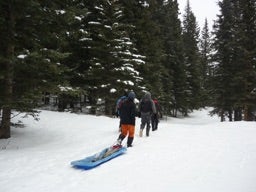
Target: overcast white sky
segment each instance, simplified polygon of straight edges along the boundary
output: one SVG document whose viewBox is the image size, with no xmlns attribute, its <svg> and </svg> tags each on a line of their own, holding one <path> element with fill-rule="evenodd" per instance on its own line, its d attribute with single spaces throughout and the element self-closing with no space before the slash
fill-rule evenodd
<svg viewBox="0 0 256 192">
<path fill-rule="evenodd" d="M 216 16 L 219 12 L 219 7 L 217 4 L 218 0 L 189 0 L 192 11 L 196 17 L 198 23 L 200 27 L 201 28 L 202 28 L 204 24 L 205 18 L 207 18 L 209 27 L 211 29 L 213 24 L 213 20 L 216 20 L 217 17 Z M 182 14 L 183 15 L 185 7 L 187 3 L 187 0 L 178 0 L 179 6 L 180 11 Z M 182 16 L 181 18 L 183 18 Z"/>
</svg>

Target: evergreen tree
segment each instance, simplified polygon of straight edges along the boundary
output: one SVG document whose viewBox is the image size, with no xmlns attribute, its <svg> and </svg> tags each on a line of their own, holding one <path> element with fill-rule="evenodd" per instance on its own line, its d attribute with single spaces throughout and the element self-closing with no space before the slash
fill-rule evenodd
<svg viewBox="0 0 256 192">
<path fill-rule="evenodd" d="M 201 92 L 200 85 L 201 81 L 200 68 L 200 61 L 198 45 L 199 37 L 199 30 L 198 25 L 196 21 L 196 19 L 192 11 L 188 0 L 185 10 L 185 12 L 183 20 L 183 33 L 184 53 L 184 57 L 186 76 L 186 96 L 187 102 L 186 107 L 183 112 L 185 115 L 191 110 L 196 109 L 202 106 L 201 101 Z"/>
<path fill-rule="evenodd" d="M 255 1 L 230 0 L 223 0 L 223 2 L 218 2 L 221 9 L 221 13 L 216 23 L 215 30 L 216 41 L 214 43 L 216 50 L 215 58 L 218 63 L 217 69 L 215 89 L 217 98 L 216 99 L 215 108 L 214 112 L 219 113 L 223 122 L 226 112 L 231 122 L 233 119 L 233 113 L 234 115 L 234 120 L 241 120 L 243 110 L 245 120 L 252 120 L 253 116 L 252 112 L 255 105 L 255 99 L 251 93 L 254 87 L 255 81 L 255 61 L 252 56 L 255 52 L 255 37 L 251 34 L 255 33 Z"/>
<path fill-rule="evenodd" d="M 237 15 L 238 20 L 239 24 L 239 28 L 241 33 L 239 35 L 241 38 L 241 43 L 242 49 L 240 53 L 240 62 L 242 63 L 242 67 L 240 63 L 239 69 L 243 69 L 242 80 L 243 84 L 242 85 L 244 91 L 239 101 L 239 105 L 244 107 L 244 120 L 249 121 L 256 120 L 254 113 L 256 110 L 256 100 L 255 95 L 252 94 L 252 90 L 256 87 L 256 62 L 255 58 L 256 52 L 256 36 L 255 38 L 256 30 L 256 1 L 250 0 L 248 1 L 240 0 L 237 2 L 241 5 L 239 6 L 241 10 L 239 15 Z M 238 79 L 238 83 L 241 81 Z M 236 115 L 234 119 L 237 119 Z M 241 101 L 244 103 L 240 103 Z"/>
<path fill-rule="evenodd" d="M 136 90 L 141 81 L 137 68 L 144 63 L 144 57 L 140 55 L 132 41 L 129 33 L 131 26 L 129 23 L 125 22 L 125 17 L 124 7 L 121 1 L 91 1 L 86 3 L 89 13 L 86 17 L 84 23 L 84 30 L 88 32 L 86 42 L 88 54 L 84 61 L 88 64 L 89 68 L 87 68 L 84 74 L 86 81 L 88 93 L 92 104 L 96 105 L 97 100 L 100 99 L 104 102 L 104 106 L 106 114 L 112 114 L 116 98 L 119 97 L 124 89 L 132 89 Z"/>
<path fill-rule="evenodd" d="M 219 2 L 220 10 L 221 12 L 215 24 L 214 29 L 215 38 L 214 47 L 217 51 L 214 56 L 214 60 L 218 63 L 216 70 L 214 81 L 215 93 L 214 113 L 217 113 L 221 115 L 222 120 L 224 120 L 224 113 L 231 113 L 229 98 L 234 94 L 229 86 L 232 82 L 231 77 L 232 79 L 232 73 L 231 69 L 232 63 L 231 61 L 232 43 L 234 41 L 232 36 L 231 29 L 234 23 L 233 19 L 233 15 L 234 15 L 230 0 L 224 0 L 223 2 Z"/>
<path fill-rule="evenodd" d="M 177 0 L 173 0 L 175 1 L 170 1 L 166 2 L 162 8 L 162 13 L 160 22 L 161 26 L 161 37 L 163 41 L 164 53 L 164 57 L 162 61 L 165 71 L 162 76 L 163 92 L 162 105 L 164 105 L 169 115 L 177 116 L 177 112 L 181 111 L 185 108 L 184 104 L 185 94 L 184 89 L 185 91 L 185 68 L 183 58 L 183 51 L 182 34 L 181 23 L 178 17 L 179 12 Z"/>
<path fill-rule="evenodd" d="M 202 99 L 203 106 L 207 106 L 211 105 L 212 101 L 212 91 L 213 93 L 212 81 L 214 70 L 214 66 L 212 60 L 212 56 L 213 52 L 212 47 L 212 42 L 209 29 L 208 27 L 208 23 L 207 19 L 205 19 L 205 23 L 201 33 L 200 44 L 200 53 L 201 65 L 200 69 L 201 75 L 201 82 L 202 96 L 201 101 Z"/>
<path fill-rule="evenodd" d="M 1 26 L 0 30 L 1 40 L 0 58 L 1 70 L 1 81 L 4 85 L 0 86 L 1 98 L 0 106 L 2 110 L 2 118 L 0 132 L 0 138 L 10 138 L 10 130 L 11 110 L 15 109 L 19 111 L 32 111 L 36 104 L 40 95 L 45 91 L 56 90 L 61 66 L 60 61 L 66 56 L 61 49 L 61 32 L 63 32 L 63 28 L 61 16 L 61 11 L 66 5 L 67 1 L 46 1 L 40 2 L 32 0 L 24 1 L 18 1 L 14 0 L 10 1 L 0 1 L 0 21 Z"/>
<path fill-rule="evenodd" d="M 87 102 L 87 92 L 88 84 L 86 81 L 86 71 L 89 69 L 90 65 L 88 61 L 89 59 L 89 44 L 90 40 L 88 32 L 85 26 L 86 20 L 87 15 L 89 14 L 87 6 L 87 2 L 83 0 L 72 1 L 72 6 L 67 7 L 66 13 L 62 16 L 66 24 L 65 39 L 65 43 L 63 46 L 64 51 L 69 53 L 69 55 L 63 62 L 65 69 L 63 76 L 67 81 L 68 83 L 62 86 L 63 91 L 58 95 L 59 104 L 57 110 L 62 111 L 67 108 L 68 104 L 73 105 L 80 102 L 80 105 L 84 105 L 85 102 Z"/>
<path fill-rule="evenodd" d="M 161 36 L 159 22 L 159 11 L 163 5 L 162 1 L 151 0 L 145 1 L 129 0 L 125 1 L 127 17 L 126 16 L 126 20 L 133 25 L 134 29 L 132 32 L 131 38 L 135 45 L 141 55 L 145 56 L 145 64 L 139 66 L 138 70 L 143 81 L 141 87 L 142 90 L 150 90 L 153 96 L 161 96 L 162 88 L 161 80 L 162 70 L 161 60 L 163 55 L 162 48 Z"/>
</svg>

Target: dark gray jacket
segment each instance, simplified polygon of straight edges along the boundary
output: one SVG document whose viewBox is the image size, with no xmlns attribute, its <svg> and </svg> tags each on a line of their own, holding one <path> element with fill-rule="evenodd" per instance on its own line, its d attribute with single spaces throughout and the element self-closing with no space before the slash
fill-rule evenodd
<svg viewBox="0 0 256 192">
<path fill-rule="evenodd" d="M 142 114 L 147 114 L 151 115 L 152 113 L 155 114 L 156 114 L 156 108 L 154 103 L 151 97 L 151 94 L 148 92 L 146 92 L 144 96 L 140 101 L 139 106 L 139 112 Z"/>
</svg>

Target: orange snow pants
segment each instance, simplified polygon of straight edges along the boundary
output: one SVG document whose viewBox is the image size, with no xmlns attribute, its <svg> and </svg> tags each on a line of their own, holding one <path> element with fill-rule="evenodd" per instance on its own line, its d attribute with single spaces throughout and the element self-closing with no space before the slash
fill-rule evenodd
<svg viewBox="0 0 256 192">
<path fill-rule="evenodd" d="M 134 137 L 135 129 L 135 125 L 126 124 L 122 124 L 121 127 L 122 131 L 122 135 L 127 136 L 128 133 L 128 137 Z"/>
</svg>

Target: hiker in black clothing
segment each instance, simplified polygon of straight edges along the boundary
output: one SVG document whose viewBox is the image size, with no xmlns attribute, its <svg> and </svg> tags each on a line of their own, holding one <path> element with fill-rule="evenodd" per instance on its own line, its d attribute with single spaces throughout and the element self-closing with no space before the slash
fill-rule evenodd
<svg viewBox="0 0 256 192">
<path fill-rule="evenodd" d="M 123 96 L 122 96 L 117 100 L 116 105 L 116 111 L 115 114 L 116 112 L 116 117 L 119 117 L 120 115 L 120 109 L 122 104 L 128 97 L 128 90 L 124 90 L 124 92 Z M 118 131 L 121 132 L 121 119 L 119 123 L 119 127 Z"/>
<path fill-rule="evenodd" d="M 160 106 L 158 101 L 155 97 L 155 99 L 153 99 L 153 101 L 155 105 L 156 110 L 156 114 L 152 114 L 151 118 L 152 130 L 153 131 L 154 131 L 158 129 L 159 118 L 162 118 L 162 115 Z"/>
<path fill-rule="evenodd" d="M 149 136 L 150 127 L 151 115 L 156 114 L 156 110 L 155 105 L 152 99 L 151 100 L 151 96 L 150 92 L 146 92 L 144 96 L 141 100 L 139 104 L 139 111 L 141 118 L 141 123 L 139 136 L 142 137 L 143 133 L 143 131 L 146 125 L 146 136 Z"/>
<path fill-rule="evenodd" d="M 124 101 L 120 108 L 120 115 L 121 129 L 121 133 L 118 138 L 118 143 L 121 144 L 121 143 L 126 136 L 128 135 L 127 143 L 127 147 L 132 147 L 133 139 L 134 139 L 135 127 L 135 118 L 137 114 L 135 102 L 134 104 L 135 94 L 132 90 L 128 95 L 127 99 Z"/>
</svg>

